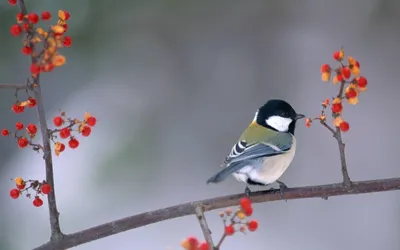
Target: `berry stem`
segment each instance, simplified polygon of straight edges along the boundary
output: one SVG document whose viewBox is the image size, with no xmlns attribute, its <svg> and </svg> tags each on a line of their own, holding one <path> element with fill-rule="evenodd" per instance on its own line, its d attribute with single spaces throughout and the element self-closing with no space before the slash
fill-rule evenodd
<svg viewBox="0 0 400 250">
<path fill-rule="evenodd" d="M 214 245 L 211 234 L 211 231 L 208 226 L 204 213 L 204 209 L 202 205 L 198 205 L 195 209 L 195 212 L 200 225 L 205 239 L 208 245 L 209 249 L 210 250 L 215 250 Z"/>
<path fill-rule="evenodd" d="M 228 234 L 224 233 L 221 238 L 217 245 L 214 247 L 214 250 L 220 250 L 220 248 L 227 235 Z"/>
<path fill-rule="evenodd" d="M 44 156 L 46 171 L 46 182 L 51 186 L 52 190 L 48 195 L 49 219 L 50 220 L 51 234 L 50 241 L 56 241 L 62 239 L 64 235 L 62 233 L 60 228 L 59 219 L 59 213 L 57 208 L 55 192 L 54 183 L 54 178 L 52 157 L 51 150 L 50 137 L 48 133 L 48 130 L 44 108 L 43 101 L 39 79 L 39 74 L 35 74 L 37 75 L 32 75 L 33 84 L 31 85 L 34 93 L 34 96 L 37 102 L 37 110 L 41 133 L 42 133 L 43 146 Z M 18 0 L 18 6 L 22 14 L 27 15 L 27 9 L 24 0 Z M 34 64 L 38 61 L 40 54 L 36 55 L 32 54 L 31 59 L 32 64 Z M 29 29 L 27 35 L 29 37 L 34 37 L 33 29 Z M 31 42 L 30 46 L 34 52 L 35 49 L 35 44 Z"/>
</svg>

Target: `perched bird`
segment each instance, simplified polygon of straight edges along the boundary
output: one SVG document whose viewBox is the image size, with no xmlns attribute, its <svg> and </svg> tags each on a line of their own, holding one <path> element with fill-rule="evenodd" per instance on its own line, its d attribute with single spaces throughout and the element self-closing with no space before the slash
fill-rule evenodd
<svg viewBox="0 0 400 250">
<path fill-rule="evenodd" d="M 231 174 L 238 180 L 246 183 L 245 194 L 250 195 L 250 190 L 249 185 L 259 185 L 266 186 L 274 183 L 278 183 L 281 191 L 288 186 L 278 180 L 286 170 L 294 158 L 296 147 L 296 139 L 294 136 L 296 121 L 305 117 L 303 114 L 297 114 L 290 104 L 285 101 L 277 99 L 273 99 L 268 101 L 256 111 L 253 121 L 251 123 L 243 133 L 226 158 L 223 165 L 224 169 L 207 180 L 207 183 L 218 183 L 224 180 Z"/>
</svg>

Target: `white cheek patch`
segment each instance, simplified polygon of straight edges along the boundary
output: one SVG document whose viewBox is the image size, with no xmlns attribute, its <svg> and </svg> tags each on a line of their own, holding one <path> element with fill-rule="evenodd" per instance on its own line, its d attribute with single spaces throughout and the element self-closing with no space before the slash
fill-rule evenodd
<svg viewBox="0 0 400 250">
<path fill-rule="evenodd" d="M 290 123 L 293 121 L 291 118 L 287 118 L 278 116 L 272 116 L 267 119 L 266 120 L 266 124 L 281 132 L 287 132 L 289 128 Z"/>
</svg>

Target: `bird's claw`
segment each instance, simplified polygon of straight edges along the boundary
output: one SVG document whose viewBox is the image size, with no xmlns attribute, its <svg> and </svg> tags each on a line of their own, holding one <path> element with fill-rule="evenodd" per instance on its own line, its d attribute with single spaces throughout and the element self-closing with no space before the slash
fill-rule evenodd
<svg viewBox="0 0 400 250">
<path fill-rule="evenodd" d="M 249 187 L 247 186 L 246 185 L 245 192 L 246 196 L 249 197 L 250 197 L 251 193 L 251 191 Z"/>
<path fill-rule="evenodd" d="M 283 197 L 283 193 L 284 189 L 287 189 L 288 188 L 287 185 L 280 181 L 276 181 L 279 185 L 280 197 L 282 201 Z M 284 200 L 287 202 L 287 199 Z"/>
</svg>

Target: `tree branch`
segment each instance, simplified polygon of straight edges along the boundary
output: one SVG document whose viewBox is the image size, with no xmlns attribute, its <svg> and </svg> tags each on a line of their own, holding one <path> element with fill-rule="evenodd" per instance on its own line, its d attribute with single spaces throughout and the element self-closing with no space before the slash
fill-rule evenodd
<svg viewBox="0 0 400 250">
<path fill-rule="evenodd" d="M 208 226 L 204 213 L 203 207 L 200 205 L 195 208 L 195 212 L 200 225 L 205 239 L 208 244 L 209 250 L 214 250 L 214 245 L 211 234 L 211 231 Z"/>
<path fill-rule="evenodd" d="M 52 189 L 48 195 L 48 200 L 49 216 L 51 231 L 51 236 L 50 238 L 52 241 L 62 239 L 63 235 L 60 228 L 59 221 L 59 213 L 57 208 L 55 192 L 54 178 L 52 158 L 50 138 L 47 125 L 42 96 L 39 78 L 39 74 L 35 75 L 32 75 L 33 83 L 33 89 L 35 100 L 36 98 L 38 117 L 42 136 L 45 165 L 46 169 L 46 182 L 50 185 Z M 18 5 L 21 13 L 25 15 L 27 14 L 27 9 L 24 0 L 18 0 Z M 38 54 L 32 53 L 31 60 L 32 64 L 36 64 L 38 60 L 41 53 Z M 28 38 L 35 36 L 33 29 L 29 29 L 27 33 Z M 35 50 L 35 44 L 30 41 L 30 46 L 34 52 Z"/>
<path fill-rule="evenodd" d="M 72 234 L 66 235 L 61 239 L 55 241 L 51 241 L 41 246 L 34 249 L 35 250 L 67 249 L 102 238 L 123 232 L 128 230 L 179 217 L 196 214 L 195 209 L 200 205 L 205 211 L 209 211 L 237 205 L 238 205 L 244 193 L 225 196 L 182 204 L 139 214 L 127 217 L 97 226 L 78 232 Z M 351 187 L 346 187 L 341 183 L 313 186 L 309 186 L 285 189 L 285 191 L 282 195 L 279 190 L 275 190 L 252 192 L 250 197 L 253 203 L 259 203 L 273 201 L 284 200 L 311 198 L 326 198 L 334 196 L 357 194 L 387 191 L 400 190 L 400 178 L 395 178 L 353 182 Z"/>
<path fill-rule="evenodd" d="M 18 90 L 23 89 L 29 89 L 29 86 L 26 84 L 0 84 L 0 89 L 14 89 Z"/>
</svg>

